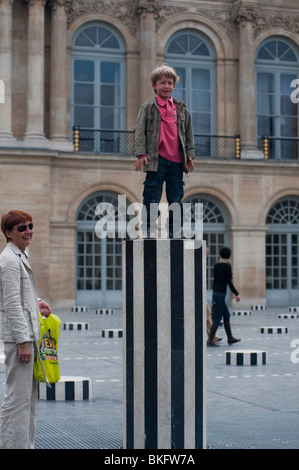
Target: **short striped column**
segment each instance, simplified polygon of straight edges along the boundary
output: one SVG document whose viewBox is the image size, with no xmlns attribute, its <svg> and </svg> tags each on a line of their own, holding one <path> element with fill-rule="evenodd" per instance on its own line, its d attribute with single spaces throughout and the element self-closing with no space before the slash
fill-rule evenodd
<svg viewBox="0 0 299 470">
<path fill-rule="evenodd" d="M 123 330 L 121 329 L 106 329 L 102 330 L 102 337 L 109 338 L 122 338 L 123 336 Z"/>
<path fill-rule="evenodd" d="M 253 305 L 251 306 L 251 310 L 256 311 L 263 311 L 267 310 L 267 306 L 263 304 L 255 304 L 257 305 Z"/>
<path fill-rule="evenodd" d="M 42 400 L 55 401 L 72 401 L 87 400 L 92 399 L 92 379 L 85 377 L 71 377 L 65 376 L 60 378 L 59 382 L 52 384 L 50 389 L 46 383 L 38 382 L 38 399 Z"/>
<path fill-rule="evenodd" d="M 232 315 L 235 316 L 251 316 L 252 312 L 249 310 L 236 310 L 232 312 Z"/>
<path fill-rule="evenodd" d="M 224 362 L 226 365 L 245 366 L 266 365 L 266 351 L 246 350 L 235 350 L 233 351 L 225 351 Z"/>
<path fill-rule="evenodd" d="M 108 309 L 98 308 L 100 309 L 96 309 L 96 314 L 105 315 L 110 315 L 114 314 L 114 309 Z"/>
<path fill-rule="evenodd" d="M 296 312 L 294 313 L 299 313 L 299 307 L 297 306 L 291 306 L 293 307 L 289 307 L 288 311 L 293 313 Z"/>
<path fill-rule="evenodd" d="M 89 308 L 85 306 L 73 306 L 71 309 L 72 312 L 76 312 L 85 313 L 89 311 Z"/>
<path fill-rule="evenodd" d="M 64 323 L 63 324 L 63 330 L 85 330 L 89 329 L 89 323 L 81 322 L 66 322 Z"/>
<path fill-rule="evenodd" d="M 124 332 L 124 406 L 125 410 L 123 447 L 127 449 L 202 449 L 206 447 L 205 381 L 206 324 L 205 313 L 205 287 L 206 283 L 205 244 L 196 240 L 172 239 L 140 239 L 124 241 L 124 280 L 123 284 Z"/>
<path fill-rule="evenodd" d="M 299 318 L 299 315 L 295 313 L 291 313 L 287 314 L 279 314 L 278 317 L 280 319 L 295 319 Z"/>
<path fill-rule="evenodd" d="M 261 327 L 259 328 L 259 332 L 263 334 L 279 334 L 288 333 L 288 328 L 286 327 L 282 327 L 269 326 L 265 327 Z"/>
</svg>

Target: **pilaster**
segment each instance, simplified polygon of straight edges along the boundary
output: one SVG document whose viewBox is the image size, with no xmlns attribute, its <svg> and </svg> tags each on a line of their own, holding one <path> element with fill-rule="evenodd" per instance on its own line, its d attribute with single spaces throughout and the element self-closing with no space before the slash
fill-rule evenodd
<svg viewBox="0 0 299 470">
<path fill-rule="evenodd" d="M 44 39 L 45 29 L 45 13 L 44 8 L 46 0 L 28 0 L 28 80 L 27 97 L 27 129 L 25 135 L 25 143 L 31 147 L 40 147 L 45 148 L 49 147 L 49 143 L 44 134 L 44 51 L 45 43 Z"/>
<path fill-rule="evenodd" d="M 51 22 L 51 66 L 50 89 L 50 144 L 51 148 L 59 150 L 64 150 L 73 151 L 73 146 L 67 136 L 67 72 L 67 37 L 66 33 L 67 27 L 67 21 L 66 0 L 51 0 L 52 9 Z"/>
<path fill-rule="evenodd" d="M 12 132 L 12 98 L 11 94 L 12 72 L 12 8 L 13 0 L 0 0 L 0 78 L 2 81 L 4 98 L 1 102 L 0 125 L 0 146 L 10 146 L 14 143 L 15 139 Z"/>
<path fill-rule="evenodd" d="M 142 103 L 153 97 L 153 91 L 150 79 L 151 73 L 156 66 L 156 32 L 155 17 L 157 8 L 156 4 L 156 0 L 140 0 L 137 10 L 140 18 L 140 102 Z"/>
<path fill-rule="evenodd" d="M 234 18 L 239 28 L 239 116 L 241 140 L 242 144 L 241 153 L 241 158 L 253 158 L 258 159 L 263 157 L 262 151 L 258 150 L 256 143 L 256 115 L 255 92 L 255 58 L 254 35 L 255 20 L 258 14 L 256 10 L 256 0 L 249 0 L 245 2 L 240 2 L 234 13 Z"/>
</svg>

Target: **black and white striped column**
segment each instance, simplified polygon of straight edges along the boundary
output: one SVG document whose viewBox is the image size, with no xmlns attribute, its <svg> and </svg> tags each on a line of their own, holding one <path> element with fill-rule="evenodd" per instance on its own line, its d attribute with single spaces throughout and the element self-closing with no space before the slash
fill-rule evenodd
<svg viewBox="0 0 299 470">
<path fill-rule="evenodd" d="M 205 262 L 205 244 L 197 240 L 171 239 L 140 239 L 124 241 L 124 266 L 123 300 L 124 318 L 124 448 L 131 449 L 201 449 L 206 447 L 205 382 L 206 319 L 205 314 L 206 305 L 205 294 L 206 271 Z"/>
</svg>

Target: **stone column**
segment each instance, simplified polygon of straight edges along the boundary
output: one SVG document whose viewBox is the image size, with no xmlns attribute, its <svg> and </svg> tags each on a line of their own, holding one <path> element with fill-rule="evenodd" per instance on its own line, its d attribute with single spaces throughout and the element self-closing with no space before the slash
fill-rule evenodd
<svg viewBox="0 0 299 470">
<path fill-rule="evenodd" d="M 2 81 L 2 85 L 4 88 L 4 99 L 0 106 L 0 145 L 11 145 L 15 140 L 15 139 L 12 133 L 12 98 L 11 94 L 12 80 L 12 8 L 13 0 L 0 0 L 0 78 Z"/>
<path fill-rule="evenodd" d="M 149 0 L 147 1 L 141 0 L 138 7 L 138 12 L 140 16 L 140 91 L 139 89 L 140 97 L 140 105 L 154 96 L 154 92 L 152 88 L 150 79 L 152 70 L 158 65 L 156 62 L 156 33 L 155 29 L 156 25 L 155 18 L 156 7 L 155 0 Z"/>
<path fill-rule="evenodd" d="M 205 384 L 206 319 L 205 280 L 206 276 L 205 259 L 205 243 L 198 240 L 168 239 L 139 239 L 125 241 L 123 246 L 124 260 L 123 304 L 124 316 L 124 438 L 123 447 L 129 449 L 202 449 L 206 447 Z"/>
<path fill-rule="evenodd" d="M 256 159 L 263 158 L 263 152 L 257 148 L 256 139 L 256 107 L 255 102 L 256 98 L 255 81 L 255 58 L 254 37 L 254 23 L 257 14 L 254 8 L 257 0 L 247 0 L 238 10 L 235 14 L 235 19 L 239 27 L 239 115 L 241 142 L 241 158 L 254 158 Z"/>
<path fill-rule="evenodd" d="M 73 144 L 69 141 L 67 125 L 67 79 L 68 75 L 67 70 L 67 23 L 66 0 L 51 0 L 52 9 L 51 22 L 51 66 L 50 89 L 50 144 L 52 149 L 67 150 L 73 151 Z"/>
<path fill-rule="evenodd" d="M 27 129 L 25 135 L 25 141 L 29 147 L 49 147 L 48 141 L 45 137 L 44 130 L 44 50 L 45 44 L 44 40 L 45 28 L 45 12 L 44 10 L 45 0 L 28 0 L 28 69 L 27 86 Z"/>
<path fill-rule="evenodd" d="M 243 226 L 232 226 L 230 238 L 233 249 L 233 273 L 236 286 L 240 293 L 241 301 L 238 308 L 248 308 L 252 303 L 252 298 L 256 304 L 266 304 L 266 276 L 265 259 L 266 255 L 265 250 L 265 240 L 268 228 L 267 226 L 260 226 L 260 227 L 248 225 Z"/>
</svg>

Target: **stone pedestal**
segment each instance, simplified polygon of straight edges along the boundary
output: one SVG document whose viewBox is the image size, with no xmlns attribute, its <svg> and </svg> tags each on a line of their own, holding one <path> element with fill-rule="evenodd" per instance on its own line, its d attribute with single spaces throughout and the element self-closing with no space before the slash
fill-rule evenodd
<svg viewBox="0 0 299 470">
<path fill-rule="evenodd" d="M 123 245 L 124 268 L 123 266 L 124 352 L 124 448 L 131 449 L 203 449 L 206 445 L 205 387 L 206 314 L 205 286 L 206 284 L 205 243 L 197 240 L 169 239 L 126 240 Z"/>
</svg>

